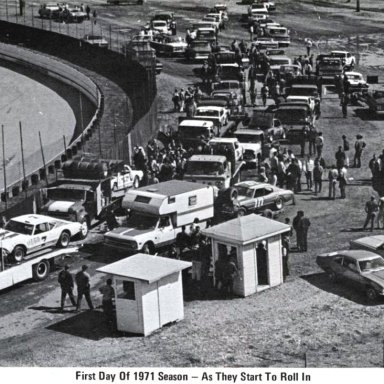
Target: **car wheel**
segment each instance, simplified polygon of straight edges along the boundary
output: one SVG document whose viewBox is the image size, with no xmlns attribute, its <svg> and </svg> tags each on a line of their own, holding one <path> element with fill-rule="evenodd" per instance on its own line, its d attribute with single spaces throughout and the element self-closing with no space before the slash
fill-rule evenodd
<svg viewBox="0 0 384 384">
<path fill-rule="evenodd" d="M 367 287 L 366 291 L 366 295 L 367 297 L 370 301 L 374 301 L 376 300 L 378 295 L 375 289 L 371 287 Z"/>
<path fill-rule="evenodd" d="M 149 242 L 148 242 L 144 244 L 142 248 L 142 252 L 146 254 L 150 254 L 151 255 L 155 253 L 155 248 L 153 243 Z"/>
<path fill-rule="evenodd" d="M 140 187 L 139 186 L 140 182 L 139 177 L 136 176 L 134 179 L 133 183 L 133 187 L 136 189 Z"/>
<path fill-rule="evenodd" d="M 67 231 L 63 231 L 65 232 L 62 232 L 58 241 L 57 244 L 60 248 L 64 248 L 68 247 L 71 238 L 69 233 Z"/>
<path fill-rule="evenodd" d="M 334 283 L 337 282 L 337 276 L 333 271 L 329 271 L 331 272 L 328 272 L 328 277 L 330 281 Z"/>
<path fill-rule="evenodd" d="M 80 239 L 84 239 L 88 236 L 90 225 L 88 218 L 84 218 L 81 222 L 81 229 L 79 235 Z"/>
<path fill-rule="evenodd" d="M 50 265 L 48 261 L 46 260 L 41 260 L 41 261 L 33 266 L 33 277 L 36 281 L 40 281 L 44 280 L 48 277 L 50 270 Z"/>
<path fill-rule="evenodd" d="M 246 210 L 244 208 L 240 208 L 238 212 L 238 217 L 241 217 L 246 215 Z"/>
<path fill-rule="evenodd" d="M 275 202 L 275 206 L 277 210 L 281 210 L 282 209 L 284 204 L 282 198 L 278 197 L 279 198 L 276 198 Z"/>
<path fill-rule="evenodd" d="M 25 248 L 22 246 L 19 245 L 15 247 L 12 253 L 13 260 L 18 263 L 23 261 L 25 257 L 26 253 Z"/>
</svg>

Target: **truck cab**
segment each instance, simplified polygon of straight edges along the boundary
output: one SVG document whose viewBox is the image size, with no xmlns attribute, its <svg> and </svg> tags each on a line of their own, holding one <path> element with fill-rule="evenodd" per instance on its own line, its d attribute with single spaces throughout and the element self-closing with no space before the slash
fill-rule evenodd
<svg viewBox="0 0 384 384">
<path fill-rule="evenodd" d="M 230 163 L 225 156 L 215 155 L 193 155 L 188 159 L 184 176 L 184 180 L 203 184 L 213 186 L 217 189 L 227 188 L 231 185 L 232 175 Z"/>
<path fill-rule="evenodd" d="M 185 148 L 189 148 L 190 147 L 195 148 L 199 146 L 205 146 L 208 141 L 212 138 L 218 135 L 219 129 L 213 122 L 208 120 L 190 119 L 185 119 L 179 123 L 178 130 L 178 138 Z"/>
</svg>

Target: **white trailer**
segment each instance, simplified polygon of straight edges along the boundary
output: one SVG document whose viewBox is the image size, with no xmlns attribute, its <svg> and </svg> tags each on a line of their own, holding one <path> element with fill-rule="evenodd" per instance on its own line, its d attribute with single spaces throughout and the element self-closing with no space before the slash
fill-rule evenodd
<svg viewBox="0 0 384 384">
<path fill-rule="evenodd" d="M 123 199 L 122 207 L 130 211 L 130 216 L 125 227 L 119 227 L 105 234 L 104 245 L 117 250 L 135 252 L 140 251 L 153 253 L 156 249 L 173 243 L 182 226 L 188 226 L 197 221 L 202 228 L 206 226 L 206 221 L 214 217 L 214 191 L 211 186 L 176 180 L 164 182 L 133 190 L 129 190 Z"/>
<path fill-rule="evenodd" d="M 26 280 L 33 279 L 36 281 L 41 281 L 47 278 L 51 270 L 53 270 L 55 259 L 60 256 L 62 257 L 66 254 L 74 253 L 78 251 L 78 247 L 70 247 L 72 248 L 61 249 L 50 252 L 46 252 L 43 254 L 35 254 L 28 259 L 20 263 L 15 264 L 13 263 L 8 263 L 3 252 L 1 256 L 0 269 L 0 290 L 11 287 Z"/>
</svg>

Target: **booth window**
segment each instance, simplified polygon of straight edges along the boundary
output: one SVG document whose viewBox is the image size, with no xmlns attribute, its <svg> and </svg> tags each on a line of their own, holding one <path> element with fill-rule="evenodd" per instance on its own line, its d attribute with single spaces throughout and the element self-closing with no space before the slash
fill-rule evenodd
<svg viewBox="0 0 384 384">
<path fill-rule="evenodd" d="M 197 196 L 190 196 L 189 199 L 189 206 L 193 206 L 197 204 Z"/>
<path fill-rule="evenodd" d="M 128 281 L 116 280 L 117 296 L 120 299 L 135 300 L 135 287 L 134 282 Z"/>
</svg>

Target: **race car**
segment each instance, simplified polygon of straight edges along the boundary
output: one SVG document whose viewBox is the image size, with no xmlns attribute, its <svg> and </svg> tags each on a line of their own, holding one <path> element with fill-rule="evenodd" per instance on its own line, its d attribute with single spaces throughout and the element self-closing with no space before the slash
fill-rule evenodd
<svg viewBox="0 0 384 384">
<path fill-rule="evenodd" d="M 143 178 L 143 171 L 139 170 L 134 170 L 128 165 L 124 165 L 124 170 L 112 176 L 111 181 L 111 188 L 113 192 L 119 191 L 121 190 L 125 190 L 129 188 L 138 188 L 140 183 Z"/>
<path fill-rule="evenodd" d="M 25 256 L 43 249 L 55 246 L 65 248 L 69 245 L 71 238 L 77 235 L 82 235 L 82 224 L 77 222 L 71 222 L 47 216 L 35 214 L 29 214 L 16 217 L 10 220 L 0 232 L 0 237 L 1 241 L 0 246 L 5 257 L 9 257 L 10 261 L 18 263 L 24 260 Z"/>
<path fill-rule="evenodd" d="M 294 194 L 292 191 L 279 188 L 270 184 L 266 183 L 249 180 L 235 184 L 233 188 L 234 192 L 230 194 L 232 197 L 233 204 L 228 204 L 225 208 L 227 211 L 228 216 L 233 216 L 234 212 L 237 212 L 237 216 L 242 216 L 253 213 L 262 213 L 267 209 L 275 210 L 279 211 L 283 208 L 284 204 L 290 201 L 295 204 Z"/>
</svg>

